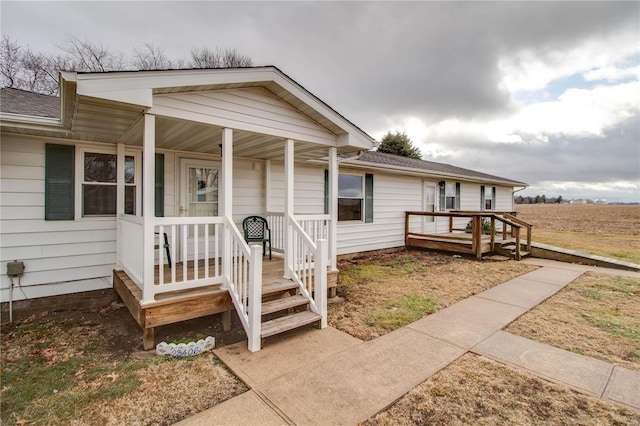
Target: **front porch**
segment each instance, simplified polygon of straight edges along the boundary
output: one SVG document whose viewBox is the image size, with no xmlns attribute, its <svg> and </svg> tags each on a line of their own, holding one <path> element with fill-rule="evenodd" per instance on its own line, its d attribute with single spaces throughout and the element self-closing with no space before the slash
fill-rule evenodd
<svg viewBox="0 0 640 426">
<path fill-rule="evenodd" d="M 221 313 L 223 325 L 227 331 L 231 326 L 231 314 L 235 307 L 229 291 L 216 284 L 182 290 L 160 293 L 155 298 L 155 302 L 143 304 L 142 290 L 124 270 L 113 270 L 113 288 L 143 331 L 143 346 L 146 351 L 155 347 L 155 327 Z M 290 280 L 283 278 L 284 259 L 280 256 L 274 256 L 272 260 L 264 259 L 262 271 L 262 296 L 275 300 L 289 298 L 297 293 L 297 285 Z M 155 266 L 155 286 L 160 285 L 160 275 L 171 276 L 173 270 L 186 271 L 187 278 L 192 281 L 196 276 L 205 277 L 205 267 L 209 268 L 209 275 L 213 276 L 220 263 L 211 258 L 206 267 L 204 262 L 178 262 L 170 267 L 165 263 L 162 268 Z M 338 272 L 332 271 L 327 274 L 327 286 L 331 294 L 335 294 Z M 286 299 L 279 303 L 286 303 Z M 268 314 L 263 311 L 263 316 Z"/>
</svg>

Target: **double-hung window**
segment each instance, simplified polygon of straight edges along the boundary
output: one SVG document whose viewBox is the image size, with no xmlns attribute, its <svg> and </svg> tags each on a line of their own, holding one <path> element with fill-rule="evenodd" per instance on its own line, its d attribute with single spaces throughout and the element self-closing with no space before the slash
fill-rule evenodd
<svg viewBox="0 0 640 426">
<path fill-rule="evenodd" d="M 373 183 L 374 175 L 367 173 L 365 174 L 339 174 L 338 179 L 338 221 L 363 221 L 366 223 L 372 223 L 374 215 L 373 211 L 374 207 L 373 198 Z M 325 213 L 329 213 L 328 192 L 328 171 L 325 169 Z"/>
<path fill-rule="evenodd" d="M 451 210 L 460 210 L 460 190 L 461 186 L 460 182 L 448 182 L 442 181 L 440 185 L 440 211 Z"/>
<path fill-rule="evenodd" d="M 112 216 L 116 214 L 117 178 L 117 158 L 116 154 L 101 152 L 84 151 L 82 159 L 82 186 L 81 190 L 82 208 L 82 216 Z M 131 155 L 125 155 L 125 214 L 136 214 L 137 206 L 137 194 L 136 158 Z"/>
<path fill-rule="evenodd" d="M 339 174 L 338 185 L 338 221 L 360 221 L 363 219 L 364 203 L 364 180 L 362 175 Z"/>
<path fill-rule="evenodd" d="M 483 184 L 481 187 L 481 209 L 486 211 L 490 211 L 495 210 L 495 202 L 496 194 L 495 196 L 496 191 L 495 187 L 486 188 Z"/>
</svg>

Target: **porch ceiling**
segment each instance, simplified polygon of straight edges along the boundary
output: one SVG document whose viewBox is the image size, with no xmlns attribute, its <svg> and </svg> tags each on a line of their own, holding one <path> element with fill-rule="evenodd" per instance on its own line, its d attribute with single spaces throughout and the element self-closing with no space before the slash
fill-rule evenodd
<svg viewBox="0 0 640 426">
<path fill-rule="evenodd" d="M 119 142 L 135 146 L 142 146 L 143 126 L 143 109 L 126 104 L 86 97 L 81 97 L 75 108 L 71 125 L 74 138 L 82 140 L 114 143 Z M 166 117 L 156 116 L 156 148 L 162 149 L 212 154 L 220 155 L 220 148 L 222 127 Z M 233 135 L 233 150 L 236 157 L 276 160 L 284 160 L 284 138 L 235 129 Z M 295 141 L 295 154 L 296 162 L 321 158 L 328 156 L 327 147 L 306 142 Z M 340 147 L 338 153 L 353 151 L 354 148 Z"/>
</svg>

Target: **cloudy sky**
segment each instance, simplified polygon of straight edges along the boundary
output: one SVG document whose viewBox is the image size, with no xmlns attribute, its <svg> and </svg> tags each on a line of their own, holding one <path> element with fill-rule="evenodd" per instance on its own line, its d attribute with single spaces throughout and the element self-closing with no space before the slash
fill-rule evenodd
<svg viewBox="0 0 640 426">
<path fill-rule="evenodd" d="M 427 159 L 453 164 L 530 183 L 530 187 L 520 194 L 606 199 L 610 201 L 640 202 L 640 2 L 268 2 L 13 2 L 1 1 L 1 32 L 34 50 L 56 52 L 69 35 L 101 43 L 127 54 L 146 43 L 152 43 L 173 58 L 187 58 L 192 47 L 233 48 L 253 59 L 255 65 L 275 65 L 378 140 L 388 131 L 405 130 Z"/>
</svg>

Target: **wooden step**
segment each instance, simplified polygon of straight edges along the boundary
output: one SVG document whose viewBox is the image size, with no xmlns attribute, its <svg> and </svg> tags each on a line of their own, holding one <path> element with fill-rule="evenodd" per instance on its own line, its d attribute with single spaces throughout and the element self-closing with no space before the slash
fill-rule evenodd
<svg viewBox="0 0 640 426">
<path fill-rule="evenodd" d="M 279 293 L 282 293 L 286 291 L 297 289 L 298 285 L 292 281 L 288 280 L 284 280 L 273 283 L 264 284 L 262 288 L 262 295 L 267 296 Z"/>
<path fill-rule="evenodd" d="M 286 310 L 292 308 L 305 305 L 309 303 L 309 300 L 305 297 L 301 295 L 297 295 L 290 297 L 285 297 L 280 299 L 276 299 L 271 301 L 262 303 L 262 315 L 265 315 L 280 311 Z"/>
<path fill-rule="evenodd" d="M 321 320 L 321 316 L 311 311 L 306 311 L 298 313 L 262 323 L 261 333 L 261 337 L 264 338 L 278 334 L 319 321 Z"/>
</svg>

